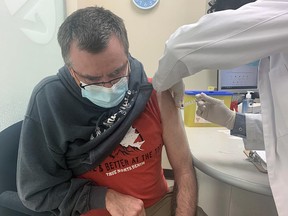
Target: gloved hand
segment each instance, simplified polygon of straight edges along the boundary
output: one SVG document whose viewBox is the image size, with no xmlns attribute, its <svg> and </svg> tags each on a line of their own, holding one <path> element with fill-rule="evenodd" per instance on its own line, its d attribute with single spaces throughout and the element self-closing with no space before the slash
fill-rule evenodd
<svg viewBox="0 0 288 216">
<path fill-rule="evenodd" d="M 235 112 L 230 110 L 224 103 L 224 102 L 218 99 L 208 96 L 204 93 L 202 93 L 196 95 L 196 102 L 198 106 L 196 113 L 199 116 L 211 122 L 225 127 L 231 130 L 233 129 L 235 121 L 235 117 L 236 113 Z"/>
<path fill-rule="evenodd" d="M 173 97 L 176 107 L 181 108 L 183 104 L 184 91 L 185 87 L 182 79 L 181 81 L 180 81 L 174 85 L 169 89 Z"/>
</svg>

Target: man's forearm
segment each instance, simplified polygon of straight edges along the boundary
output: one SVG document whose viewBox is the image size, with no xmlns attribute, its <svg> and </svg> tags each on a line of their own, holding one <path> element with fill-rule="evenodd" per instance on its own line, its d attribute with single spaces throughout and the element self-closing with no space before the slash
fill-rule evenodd
<svg viewBox="0 0 288 216">
<path fill-rule="evenodd" d="M 173 189 L 175 190 L 174 194 L 176 197 L 176 216 L 192 216 L 196 214 L 197 204 L 197 184 L 196 179 L 195 172 L 193 168 L 191 168 L 192 170 L 187 173 L 176 178 L 175 181 L 176 188 Z"/>
</svg>

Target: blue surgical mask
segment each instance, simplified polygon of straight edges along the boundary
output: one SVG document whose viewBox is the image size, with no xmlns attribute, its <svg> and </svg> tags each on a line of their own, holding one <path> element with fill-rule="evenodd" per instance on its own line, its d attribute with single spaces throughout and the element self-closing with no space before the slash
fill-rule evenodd
<svg viewBox="0 0 288 216">
<path fill-rule="evenodd" d="M 81 88 L 82 97 L 86 97 L 88 99 L 93 103 L 98 106 L 105 108 L 109 108 L 117 106 L 123 99 L 127 90 L 128 90 L 128 81 L 127 77 L 123 77 L 116 83 L 110 88 L 108 88 L 101 86 L 93 85 L 85 87 L 85 89 Z"/>
</svg>

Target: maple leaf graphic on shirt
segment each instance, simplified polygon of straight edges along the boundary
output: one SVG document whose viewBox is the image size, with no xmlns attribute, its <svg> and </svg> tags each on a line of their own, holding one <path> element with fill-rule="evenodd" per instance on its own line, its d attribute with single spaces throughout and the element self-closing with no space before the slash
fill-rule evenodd
<svg viewBox="0 0 288 216">
<path fill-rule="evenodd" d="M 139 141 L 135 142 L 135 141 L 138 137 L 140 134 L 136 132 L 136 129 L 131 127 L 130 127 L 128 131 L 125 136 L 120 143 L 120 148 L 115 149 L 112 154 L 110 154 L 110 157 L 114 158 L 118 156 L 119 152 L 120 153 L 124 155 L 128 155 L 134 151 L 143 151 L 143 149 L 141 149 L 142 144 L 146 141 L 145 140 L 138 142 Z"/>
<path fill-rule="evenodd" d="M 135 128 L 130 127 L 128 131 L 125 136 L 120 143 L 120 145 L 122 145 L 124 147 L 128 148 L 129 146 L 135 148 L 136 148 L 140 150 L 142 150 L 141 148 L 142 144 L 146 141 L 135 142 L 135 141 L 139 135 L 140 134 L 136 132 Z"/>
</svg>

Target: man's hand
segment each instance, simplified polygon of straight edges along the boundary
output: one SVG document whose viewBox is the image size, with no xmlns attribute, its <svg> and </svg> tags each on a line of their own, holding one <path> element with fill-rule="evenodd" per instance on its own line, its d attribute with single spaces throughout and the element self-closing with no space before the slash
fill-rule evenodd
<svg viewBox="0 0 288 216">
<path fill-rule="evenodd" d="M 169 89 L 173 97 L 174 101 L 175 104 L 177 108 L 181 108 L 183 104 L 183 100 L 185 87 L 183 82 L 182 80 L 174 85 Z"/>
<path fill-rule="evenodd" d="M 108 189 L 106 195 L 106 208 L 111 215 L 114 216 L 146 216 L 143 201 L 141 200 L 128 195 L 122 194 L 111 189 Z"/>
<path fill-rule="evenodd" d="M 231 130 L 233 129 L 235 121 L 235 112 L 230 110 L 224 103 L 223 101 L 214 98 L 206 95 L 207 94 L 202 93 L 197 95 L 196 96 L 196 100 L 198 107 L 196 113 L 199 116 L 209 121 L 225 127 Z"/>
</svg>

